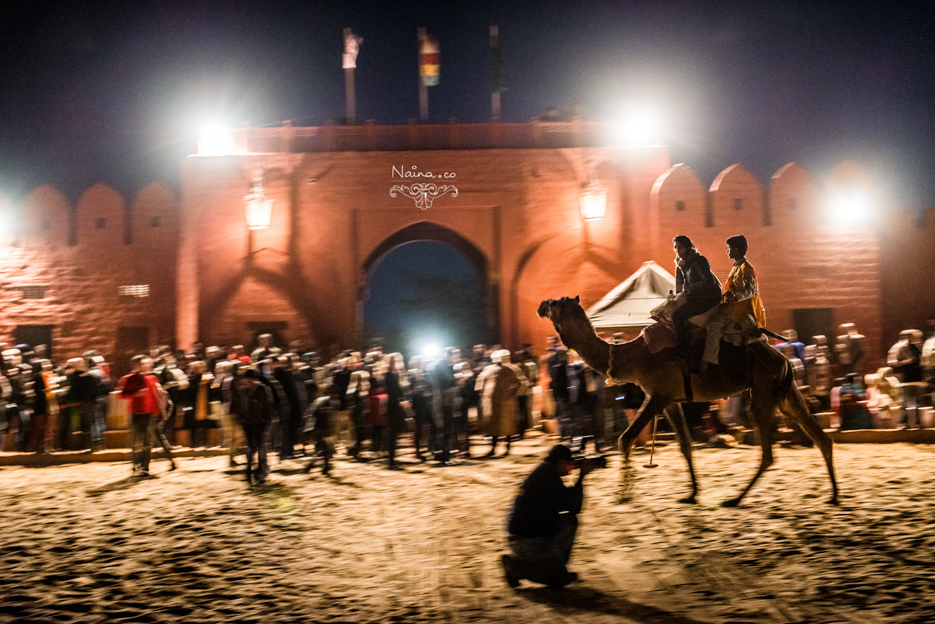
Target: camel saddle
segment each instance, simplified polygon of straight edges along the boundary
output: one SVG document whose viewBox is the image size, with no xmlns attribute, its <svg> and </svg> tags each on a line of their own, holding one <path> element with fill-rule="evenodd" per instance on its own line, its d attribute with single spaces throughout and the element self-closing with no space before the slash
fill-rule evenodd
<svg viewBox="0 0 935 624">
<path fill-rule="evenodd" d="M 709 324 L 716 330 L 720 339 L 715 342 L 728 341 L 737 347 L 761 339 L 753 315 L 747 315 L 738 322 L 730 322 L 727 315 L 729 304 L 721 304 L 689 319 L 689 342 L 693 345 L 697 342 L 705 342 Z M 678 297 L 670 295 L 667 300 L 651 311 L 651 318 L 656 321 L 642 330 L 641 334 L 650 353 L 657 353 L 663 349 L 675 347 L 676 343 L 674 328 L 671 319 L 672 314 L 682 303 Z M 710 363 L 717 364 L 717 344 L 707 346 L 705 357 Z"/>
</svg>

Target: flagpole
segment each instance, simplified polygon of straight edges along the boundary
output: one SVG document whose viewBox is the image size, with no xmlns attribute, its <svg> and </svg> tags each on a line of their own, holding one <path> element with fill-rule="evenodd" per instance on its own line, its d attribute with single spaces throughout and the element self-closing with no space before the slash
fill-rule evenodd
<svg viewBox="0 0 935 624">
<path fill-rule="evenodd" d="M 419 65 L 420 69 L 419 76 L 419 93 L 420 115 L 420 122 L 425 123 L 428 118 L 428 90 L 425 79 L 421 74 L 422 56 L 422 43 L 426 36 L 426 30 L 423 26 L 417 29 L 417 36 L 419 43 Z"/>
<path fill-rule="evenodd" d="M 499 121 L 501 108 L 499 85 L 496 83 L 497 77 L 495 75 L 491 98 L 491 121 Z M 498 40 L 498 25 L 490 25 L 490 48 L 496 60 L 497 49 L 499 45 Z"/>
<path fill-rule="evenodd" d="M 344 67 L 345 76 L 346 96 L 346 121 L 348 125 L 356 125 L 356 99 L 355 94 L 354 71 L 354 67 Z M 354 36 L 350 27 L 343 30 L 345 43 L 350 38 Z"/>
</svg>

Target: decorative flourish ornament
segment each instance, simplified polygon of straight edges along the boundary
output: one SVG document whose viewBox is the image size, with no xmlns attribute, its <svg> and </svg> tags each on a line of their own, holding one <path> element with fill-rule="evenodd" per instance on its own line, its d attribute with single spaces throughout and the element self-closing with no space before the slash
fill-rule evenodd
<svg viewBox="0 0 935 624">
<path fill-rule="evenodd" d="M 397 197 L 397 192 L 414 200 L 417 208 L 424 210 L 431 207 L 434 200 L 450 192 L 453 198 L 458 196 L 458 190 L 455 186 L 449 185 L 438 186 L 432 183 L 415 183 L 408 187 L 405 185 L 394 185 L 389 192 L 391 197 Z"/>
</svg>

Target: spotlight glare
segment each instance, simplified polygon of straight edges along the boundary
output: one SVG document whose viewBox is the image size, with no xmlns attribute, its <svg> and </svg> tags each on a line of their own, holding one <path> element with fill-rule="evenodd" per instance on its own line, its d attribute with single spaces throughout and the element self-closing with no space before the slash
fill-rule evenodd
<svg viewBox="0 0 935 624">
<path fill-rule="evenodd" d="M 646 145 L 658 142 L 659 138 L 659 126 L 655 115 L 648 111 L 641 111 L 632 113 L 626 117 L 619 127 L 620 137 L 625 144 L 634 145 Z"/>
<path fill-rule="evenodd" d="M 198 154 L 206 156 L 215 156 L 226 155 L 235 153 L 235 148 L 232 133 L 230 129 L 217 122 L 204 125 L 199 135 L 198 146 Z"/>
<path fill-rule="evenodd" d="M 835 221 L 843 225 L 863 225 L 870 221 L 873 216 L 873 208 L 871 200 L 866 193 L 857 191 L 841 191 L 833 195 L 830 200 L 830 214 Z"/>
</svg>

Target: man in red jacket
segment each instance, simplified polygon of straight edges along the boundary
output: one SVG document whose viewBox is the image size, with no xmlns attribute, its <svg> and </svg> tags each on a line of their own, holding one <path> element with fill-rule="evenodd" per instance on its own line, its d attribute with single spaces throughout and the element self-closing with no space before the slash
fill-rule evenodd
<svg viewBox="0 0 935 624">
<path fill-rule="evenodd" d="M 148 476 L 152 442 L 151 437 L 151 422 L 154 416 L 160 412 L 159 386 L 155 376 L 149 373 L 152 367 L 152 361 L 148 356 L 138 355 L 131 359 L 132 372 L 121 378 L 117 388 L 123 399 L 130 401 L 131 422 L 130 427 L 133 469 L 133 473 L 140 476 Z"/>
</svg>

